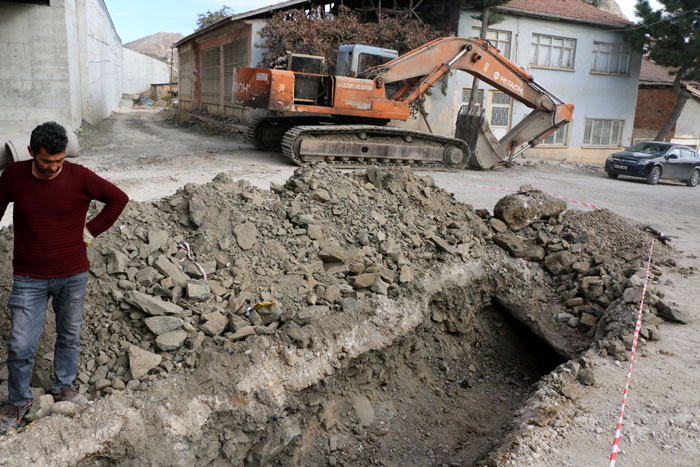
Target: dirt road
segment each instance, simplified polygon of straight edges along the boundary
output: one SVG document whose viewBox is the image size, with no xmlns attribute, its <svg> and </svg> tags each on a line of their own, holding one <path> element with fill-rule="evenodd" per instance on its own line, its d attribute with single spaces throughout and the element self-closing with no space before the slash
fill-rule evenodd
<svg viewBox="0 0 700 467">
<path fill-rule="evenodd" d="M 197 126 L 177 124 L 156 111 L 138 110 L 120 113 L 94 127 L 83 129 L 81 136 L 81 156 L 75 160 L 119 185 L 136 201 L 153 200 L 169 194 L 185 184 L 209 182 L 217 173 L 225 172 L 235 179 L 244 178 L 260 188 L 268 189 L 271 182 L 282 183 L 295 171 L 279 154 L 256 151 L 248 145 L 240 134 L 225 134 Z M 665 299 L 696 318 L 700 292 L 697 270 L 700 246 L 700 188 L 691 189 L 680 183 L 663 181 L 656 186 L 649 186 L 637 179 L 607 179 L 602 169 L 571 164 L 522 160 L 512 169 L 478 172 L 421 172 L 433 177 L 438 185 L 454 194 L 456 199 L 491 211 L 497 200 L 525 183 L 544 191 L 611 210 L 643 225 L 652 225 L 673 238 L 673 245 L 682 253 L 678 268 L 665 271 L 657 287 L 665 293 Z M 700 382 L 700 371 L 694 351 L 700 343 L 699 322 L 688 325 L 662 325 L 662 340 L 642 344 L 635 363 L 622 432 L 621 452 L 617 465 L 700 465 L 700 402 L 695 394 Z M 593 361 L 597 383 L 580 397 L 580 412 L 566 426 L 535 428 L 511 465 L 603 465 L 609 458 L 629 362 L 614 362 L 610 357 L 596 356 Z M 569 201 L 569 208 L 588 210 L 586 206 Z M 7 225 L 11 216 L 6 214 L 2 224 Z"/>
</svg>

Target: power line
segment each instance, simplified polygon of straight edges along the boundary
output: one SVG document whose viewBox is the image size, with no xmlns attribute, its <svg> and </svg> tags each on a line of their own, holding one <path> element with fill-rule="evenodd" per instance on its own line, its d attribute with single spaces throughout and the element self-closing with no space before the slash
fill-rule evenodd
<svg viewBox="0 0 700 467">
<path fill-rule="evenodd" d="M 700 6 L 671 17 L 665 18 L 659 21 L 649 24 L 643 24 L 636 27 L 621 29 L 606 30 L 606 32 L 621 32 L 646 28 L 654 25 L 669 21 L 690 13 L 694 11 L 700 10 Z"/>
</svg>

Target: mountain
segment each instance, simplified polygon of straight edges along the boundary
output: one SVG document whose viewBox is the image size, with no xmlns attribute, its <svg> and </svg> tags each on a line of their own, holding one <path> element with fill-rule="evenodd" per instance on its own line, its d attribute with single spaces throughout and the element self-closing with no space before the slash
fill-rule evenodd
<svg viewBox="0 0 700 467">
<path fill-rule="evenodd" d="M 170 46 L 186 36 L 182 35 L 184 34 L 176 33 L 159 32 L 125 44 L 123 46 L 131 50 L 149 55 L 169 61 L 171 57 L 171 51 Z"/>
</svg>

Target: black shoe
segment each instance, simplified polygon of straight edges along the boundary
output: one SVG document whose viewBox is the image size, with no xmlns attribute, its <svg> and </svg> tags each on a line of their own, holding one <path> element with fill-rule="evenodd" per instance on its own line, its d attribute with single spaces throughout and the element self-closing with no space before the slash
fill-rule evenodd
<svg viewBox="0 0 700 467">
<path fill-rule="evenodd" d="M 69 386 L 63 389 L 57 393 L 52 393 L 55 402 L 66 401 L 82 406 L 88 403 L 87 397 Z"/>
<path fill-rule="evenodd" d="M 32 405 L 30 401 L 27 405 L 19 406 L 8 404 L 0 413 L 0 435 L 4 435 L 9 429 L 17 429 L 22 419 L 29 411 Z"/>
</svg>

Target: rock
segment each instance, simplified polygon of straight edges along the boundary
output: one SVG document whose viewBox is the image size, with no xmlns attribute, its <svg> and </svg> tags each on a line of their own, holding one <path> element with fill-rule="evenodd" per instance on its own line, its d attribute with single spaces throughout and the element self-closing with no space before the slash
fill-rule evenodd
<svg viewBox="0 0 700 467">
<path fill-rule="evenodd" d="M 182 322 L 179 318 L 171 316 L 155 316 L 144 319 L 144 322 L 150 331 L 157 336 L 177 329 L 182 326 Z"/>
<path fill-rule="evenodd" d="M 159 349 L 163 351 L 170 351 L 178 349 L 183 345 L 187 337 L 187 333 L 182 330 L 176 330 L 168 332 L 159 335 L 156 339 L 156 344 Z"/>
<path fill-rule="evenodd" d="M 615 340 L 608 345 L 606 349 L 608 354 L 613 357 L 621 361 L 624 358 L 618 358 L 625 353 L 625 348 L 623 343 L 617 340 Z"/>
<path fill-rule="evenodd" d="M 188 280 L 186 283 L 186 293 L 188 298 L 199 300 L 204 300 L 212 296 L 210 288 L 208 282 L 205 280 Z"/>
<path fill-rule="evenodd" d="M 69 417 L 73 417 L 79 413 L 83 408 L 79 405 L 71 402 L 65 401 L 61 401 L 53 404 L 51 408 L 51 413 L 64 415 Z"/>
<path fill-rule="evenodd" d="M 377 273 L 364 273 L 353 277 L 351 277 L 353 284 L 356 288 L 367 288 L 371 286 L 375 281 L 377 277 Z"/>
<path fill-rule="evenodd" d="M 579 372 L 578 379 L 580 383 L 587 386 L 591 386 L 595 385 L 595 379 L 593 371 L 591 368 L 584 368 Z"/>
<path fill-rule="evenodd" d="M 491 228 L 495 231 L 499 233 L 507 232 L 508 228 L 508 227 L 504 222 L 497 218 L 494 217 L 489 219 L 488 223 Z"/>
<path fill-rule="evenodd" d="M 526 193 L 519 193 L 508 195 L 497 202 L 494 208 L 494 216 L 503 221 L 508 225 L 510 229 L 517 230 L 522 229 L 534 221 L 542 218 L 555 217 L 565 210 L 567 205 L 565 201 L 553 197 L 538 190 L 533 190 Z"/>
<path fill-rule="evenodd" d="M 555 275 L 560 275 L 568 271 L 569 267 L 576 262 L 576 256 L 568 251 L 564 250 L 547 255 L 544 259 L 545 266 L 548 271 Z"/>
<path fill-rule="evenodd" d="M 574 318 L 574 315 L 568 313 L 562 312 L 564 313 L 558 313 L 556 318 L 557 322 L 562 323 L 567 323 L 572 319 Z"/>
<path fill-rule="evenodd" d="M 352 402 L 353 408 L 358 418 L 359 422 L 362 426 L 369 426 L 373 422 L 375 415 L 374 410 L 368 398 L 362 395 L 358 395 L 353 397 L 352 398 Z"/>
<path fill-rule="evenodd" d="M 505 249 L 512 257 L 524 257 L 527 250 L 527 246 L 524 241 L 512 232 L 508 231 L 496 234 L 493 238 L 493 242 Z"/>
<path fill-rule="evenodd" d="M 400 271 L 399 278 L 399 283 L 405 283 L 410 282 L 414 280 L 414 276 L 413 271 L 410 266 L 404 265 L 406 266 L 402 266 Z"/>
<path fill-rule="evenodd" d="M 105 365 L 103 365 L 98 367 L 94 373 L 93 373 L 88 382 L 91 384 L 95 384 L 96 382 L 106 378 L 109 371 L 109 368 Z"/>
<path fill-rule="evenodd" d="M 660 316 L 661 316 L 668 321 L 684 324 L 688 324 L 691 320 L 690 315 L 686 312 L 681 310 L 675 309 L 669 306 L 663 301 L 657 301 L 656 306 L 659 311 Z"/>
<path fill-rule="evenodd" d="M 229 339 L 233 341 L 240 340 L 251 335 L 256 335 L 255 326 L 248 325 L 243 327 L 239 329 L 234 333 L 228 336 Z"/>
<path fill-rule="evenodd" d="M 128 257 L 122 253 L 118 251 L 114 250 L 110 250 L 107 254 L 107 273 L 112 274 L 125 273 L 128 267 L 130 261 Z"/>
<path fill-rule="evenodd" d="M 329 262 L 333 263 L 335 262 L 344 263 L 347 259 L 346 251 L 342 248 L 338 246 L 330 246 L 322 249 L 318 256 L 325 262 Z"/>
<path fill-rule="evenodd" d="M 177 285 L 184 285 L 189 278 L 178 266 L 174 264 L 165 255 L 161 255 L 154 261 L 154 267 L 162 274 L 173 279 Z"/>
<path fill-rule="evenodd" d="M 595 325 L 597 320 L 596 316 L 588 313 L 582 313 L 580 317 L 579 328 L 582 332 L 586 332 L 591 329 Z"/>
<path fill-rule="evenodd" d="M 331 200 L 331 197 L 327 190 L 320 188 L 312 192 L 310 196 L 311 199 L 316 200 L 322 202 L 327 202 Z"/>
<path fill-rule="evenodd" d="M 25 415 L 25 419 L 30 422 L 32 422 L 38 419 L 51 415 L 52 411 L 52 407 L 54 404 L 54 400 L 52 394 L 46 394 L 34 399 L 33 404 L 29 412 Z"/>
<path fill-rule="evenodd" d="M 339 303 L 342 298 L 342 294 L 340 289 L 337 285 L 333 284 L 326 289 L 325 294 L 325 299 L 330 303 Z"/>
<path fill-rule="evenodd" d="M 173 303 L 164 301 L 159 298 L 142 293 L 134 290 L 125 295 L 125 299 L 127 302 L 135 306 L 147 314 L 154 315 L 179 314 L 184 310 L 181 307 Z"/>
<path fill-rule="evenodd" d="M 129 366 L 131 374 L 134 379 L 139 379 L 147 374 L 152 369 L 158 366 L 163 359 L 160 355 L 141 349 L 134 345 L 128 347 L 129 361 Z"/>
<path fill-rule="evenodd" d="M 240 248 L 245 251 L 249 250 L 254 247 L 257 241 L 258 231 L 254 224 L 248 222 L 243 223 L 235 226 L 233 230 L 236 240 Z"/>
<path fill-rule="evenodd" d="M 445 252 L 450 254 L 454 254 L 455 252 L 454 248 L 447 242 L 443 239 L 437 236 L 433 236 L 429 238 L 436 246 L 439 251 Z"/>
<path fill-rule="evenodd" d="M 641 302 L 643 289 L 641 288 L 626 288 L 623 293 L 622 299 L 625 303 L 629 303 L 638 305 Z"/>
<path fill-rule="evenodd" d="M 237 315 L 233 313 L 229 313 L 228 317 L 229 323 L 229 327 L 235 331 L 237 331 L 245 327 L 250 326 L 251 322 L 241 316 Z"/>
<path fill-rule="evenodd" d="M 198 228 L 202 225 L 204 219 L 205 211 L 205 207 L 201 202 L 197 200 L 192 199 L 188 201 L 189 214 L 189 218 L 193 225 Z"/>
<path fill-rule="evenodd" d="M 583 274 L 587 272 L 590 268 L 590 264 L 588 262 L 582 261 L 578 261 L 574 263 L 571 266 L 572 271 Z"/>
<path fill-rule="evenodd" d="M 95 388 L 98 392 L 99 391 L 107 387 L 111 387 L 111 381 L 105 378 L 98 380 L 95 384 Z"/>
<path fill-rule="evenodd" d="M 313 240 L 317 240 L 323 237 L 323 231 L 321 227 L 317 225 L 312 224 L 307 226 L 307 235 Z"/>
<path fill-rule="evenodd" d="M 150 230 L 148 233 L 148 250 L 150 254 L 152 254 L 163 248 L 168 240 L 168 233 L 163 230 Z"/>
<path fill-rule="evenodd" d="M 309 324 L 315 322 L 331 313 L 330 307 L 326 306 L 317 305 L 315 306 L 310 306 L 299 311 L 293 319 L 297 324 L 304 325 Z"/>
<path fill-rule="evenodd" d="M 257 313 L 260 318 L 262 325 L 266 325 L 279 320 L 282 314 L 282 309 L 277 305 L 271 305 L 273 306 L 260 307 L 256 309 Z"/>
<path fill-rule="evenodd" d="M 229 321 L 227 317 L 222 314 L 218 312 L 214 312 L 202 315 L 202 319 L 207 322 L 200 326 L 200 329 L 211 336 L 216 336 L 222 334 L 226 327 Z"/>
<path fill-rule="evenodd" d="M 135 276 L 135 279 L 137 283 L 145 287 L 150 287 L 156 280 L 158 273 L 155 269 L 149 266 L 146 266 L 138 271 Z"/>
</svg>

